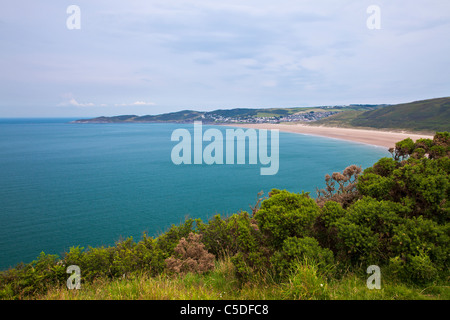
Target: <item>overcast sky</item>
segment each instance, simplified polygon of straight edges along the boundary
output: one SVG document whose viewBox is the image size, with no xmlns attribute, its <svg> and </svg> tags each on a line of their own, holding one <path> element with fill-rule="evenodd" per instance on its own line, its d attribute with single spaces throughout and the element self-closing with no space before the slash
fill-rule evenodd
<svg viewBox="0 0 450 320">
<path fill-rule="evenodd" d="M 374 103 L 399 103 L 450 95 L 450 0 L 391 0 L 387 1 L 343 0 L 155 0 L 129 1 L 95 0 L 86 1 L 24 0 L 2 0 L 0 10 L 0 117 L 91 116 L 129 114 L 155 114 L 185 109 L 204 110 L 243 107 L 285 107 Z M 369 29 L 366 21 L 373 15 L 366 11 L 371 4 L 380 7 L 381 29 Z M 80 29 L 69 29 L 67 7 L 77 5 L 80 9 Z"/>
</svg>

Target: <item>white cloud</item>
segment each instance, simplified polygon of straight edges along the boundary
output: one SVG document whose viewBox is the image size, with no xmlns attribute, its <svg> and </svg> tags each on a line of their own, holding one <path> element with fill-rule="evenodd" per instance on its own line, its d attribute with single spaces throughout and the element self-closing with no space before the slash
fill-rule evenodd
<svg viewBox="0 0 450 320">
<path fill-rule="evenodd" d="M 95 104 L 91 102 L 86 103 L 82 103 L 78 102 L 75 98 L 71 97 L 68 101 L 63 102 L 57 105 L 60 106 L 67 106 L 84 107 L 91 107 L 95 106 Z"/>
<path fill-rule="evenodd" d="M 114 106 L 151 106 L 156 104 L 153 102 L 140 101 L 136 101 L 132 103 L 128 103 L 114 104 Z"/>
<path fill-rule="evenodd" d="M 137 101 L 132 104 L 133 105 L 155 105 L 155 103 L 153 102 Z"/>
<path fill-rule="evenodd" d="M 81 107 L 85 107 L 94 106 L 94 103 L 91 102 L 87 103 L 80 103 L 74 99 L 71 99 L 69 102 L 70 105 Z"/>
<path fill-rule="evenodd" d="M 104 103 L 96 104 L 92 102 L 80 102 L 76 99 L 74 97 L 72 93 L 64 93 L 60 96 L 62 97 L 64 101 L 58 104 L 58 106 L 62 106 L 85 107 L 108 107 L 112 106 L 119 107 L 145 106 L 152 106 L 156 104 L 153 102 L 141 100 L 136 100 L 135 102 L 129 103 L 122 103 L 110 104 Z"/>
</svg>

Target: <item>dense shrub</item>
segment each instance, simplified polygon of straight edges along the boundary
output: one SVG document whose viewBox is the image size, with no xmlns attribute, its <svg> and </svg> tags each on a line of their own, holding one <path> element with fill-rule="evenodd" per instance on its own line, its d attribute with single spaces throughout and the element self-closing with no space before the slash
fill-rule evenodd
<svg viewBox="0 0 450 320">
<path fill-rule="evenodd" d="M 380 175 L 375 174 L 369 172 L 360 177 L 358 184 L 358 190 L 361 194 L 369 196 L 374 198 L 381 199 L 392 199 L 391 193 L 395 183 L 393 179 Z"/>
<path fill-rule="evenodd" d="M 421 215 L 429 219 L 442 223 L 448 222 L 449 216 L 449 208 L 448 197 L 450 193 L 450 158 L 442 158 L 434 160 L 426 158 L 417 159 L 411 158 L 399 164 L 395 169 L 391 162 L 384 159 L 376 163 L 373 168 L 366 169 L 363 174 L 359 177 L 357 188 L 361 195 L 368 196 L 381 200 L 390 200 L 404 205 L 409 207 L 409 217 Z"/>
<path fill-rule="evenodd" d="M 181 238 L 187 238 L 191 232 L 197 233 L 195 225 L 201 222 L 200 219 L 192 219 L 190 218 L 185 220 L 185 222 L 179 225 L 173 225 L 165 232 L 160 235 L 156 238 L 156 244 L 158 248 L 162 251 L 165 258 L 170 257 L 174 252 L 175 247 L 177 246 Z"/>
<path fill-rule="evenodd" d="M 426 284 L 434 280 L 439 276 L 439 272 L 435 266 L 431 261 L 428 255 L 422 252 L 418 255 L 408 255 L 406 259 L 402 259 L 398 256 L 390 259 L 388 268 L 390 274 L 395 276 L 404 282 L 409 283 L 422 284 Z"/>
<path fill-rule="evenodd" d="M 253 273 L 263 270 L 268 264 L 270 254 L 270 250 L 265 243 L 256 221 L 245 210 L 224 219 L 217 215 L 207 223 L 199 223 L 199 232 L 204 236 L 203 240 L 208 251 L 223 256 L 230 256 L 239 278 L 244 281 Z"/>
<path fill-rule="evenodd" d="M 67 252 L 62 260 L 63 265 L 67 266 L 72 265 L 78 265 L 82 271 L 82 281 L 91 281 L 96 278 L 114 278 L 121 277 L 138 272 L 145 272 L 154 275 L 158 274 L 164 270 L 165 267 L 164 258 L 168 255 L 158 248 L 155 238 L 148 237 L 144 232 L 142 239 L 138 243 L 134 242 L 132 237 L 125 240 L 119 241 L 112 247 L 100 247 L 96 248 L 90 247 L 85 251 L 79 247 L 73 247 Z"/>
<path fill-rule="evenodd" d="M 268 238 L 271 244 L 276 248 L 280 248 L 284 240 L 290 237 L 299 237 L 310 236 L 312 232 L 312 228 L 316 218 L 319 214 L 319 208 L 313 199 L 310 198 L 308 193 L 297 194 L 291 193 L 285 190 L 274 190 L 270 198 L 263 201 L 260 209 L 254 216 L 262 233 Z"/>
<path fill-rule="evenodd" d="M 327 227 L 328 228 L 333 226 L 337 220 L 345 216 L 345 215 L 347 211 L 344 209 L 342 207 L 339 203 L 332 201 L 328 201 L 322 208 L 320 212 L 320 218 L 323 222 L 326 228 Z"/>
<path fill-rule="evenodd" d="M 187 239 L 182 237 L 175 249 L 175 255 L 166 259 L 167 268 L 171 271 L 178 274 L 184 274 L 189 272 L 202 274 L 213 269 L 215 257 L 204 248 L 204 244 L 201 241 L 202 236 L 199 234 L 190 233 Z"/>
<path fill-rule="evenodd" d="M 284 240 L 281 250 L 275 252 L 271 259 L 272 266 L 277 276 L 284 278 L 294 271 L 297 266 L 298 261 L 304 261 L 306 260 L 315 264 L 318 268 L 318 269 L 323 271 L 328 269 L 333 264 L 334 260 L 333 253 L 329 249 L 321 247 L 315 238 L 307 237 L 304 238 L 290 237 Z"/>
<path fill-rule="evenodd" d="M 410 138 L 397 142 L 394 148 L 389 149 L 395 161 L 403 160 L 409 158 L 410 156 L 417 157 L 421 155 L 424 152 L 423 156 L 425 156 L 431 159 L 438 159 L 444 157 L 450 157 L 450 132 L 437 132 L 431 141 L 431 139 L 419 139 L 415 142 Z"/>
<path fill-rule="evenodd" d="M 217 214 L 211 219 L 207 223 L 201 222 L 198 225 L 199 232 L 203 235 L 202 241 L 204 244 L 206 249 L 217 257 L 223 257 L 224 255 L 232 252 L 232 243 L 231 236 L 227 230 L 227 220 L 222 218 L 220 214 Z"/>
<path fill-rule="evenodd" d="M 420 255 L 420 254 L 424 253 L 429 256 L 431 260 L 439 270 L 444 270 L 448 268 L 448 259 L 450 255 L 450 246 L 449 225 L 440 225 L 433 221 L 422 217 L 414 218 L 408 219 L 403 219 L 401 224 L 399 224 L 394 228 L 392 240 L 392 248 L 394 256 L 398 256 L 404 261 L 408 261 L 408 257 Z"/>
<path fill-rule="evenodd" d="M 57 255 L 46 254 L 42 252 L 36 261 L 35 260 L 28 264 L 20 264 L 15 268 L 2 272 L 0 279 L 0 299 L 15 299 L 45 292 L 48 288 L 65 283 L 67 274 L 65 273 L 66 269 L 59 261 Z"/>
<path fill-rule="evenodd" d="M 373 173 L 379 175 L 383 177 L 389 177 L 393 172 L 396 169 L 401 165 L 393 159 L 391 158 L 384 157 L 379 160 L 370 168 L 368 169 L 373 169 Z M 358 187 L 360 182 L 361 181 L 358 181 Z"/>
<path fill-rule="evenodd" d="M 390 256 L 390 240 L 392 236 L 392 230 L 400 220 L 400 216 L 405 208 L 399 204 L 388 201 L 379 201 L 369 197 L 365 197 L 354 203 L 347 211 L 345 215 L 337 220 L 334 224 L 337 231 L 337 246 L 340 251 L 339 256 L 345 258 L 353 263 L 359 262 L 374 263 L 379 263 Z"/>
</svg>

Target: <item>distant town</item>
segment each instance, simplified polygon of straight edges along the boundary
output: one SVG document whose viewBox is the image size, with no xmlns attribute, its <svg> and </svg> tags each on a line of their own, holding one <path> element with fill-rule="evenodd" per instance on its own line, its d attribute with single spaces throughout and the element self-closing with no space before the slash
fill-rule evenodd
<svg viewBox="0 0 450 320">
<path fill-rule="evenodd" d="M 214 114 L 205 114 L 200 117 L 206 122 L 231 123 L 270 123 L 293 122 L 311 122 L 319 120 L 330 116 L 338 113 L 341 111 L 333 111 L 319 112 L 311 111 L 309 112 L 301 112 L 284 116 L 283 115 L 275 116 L 254 116 L 250 115 L 230 117 Z"/>
</svg>

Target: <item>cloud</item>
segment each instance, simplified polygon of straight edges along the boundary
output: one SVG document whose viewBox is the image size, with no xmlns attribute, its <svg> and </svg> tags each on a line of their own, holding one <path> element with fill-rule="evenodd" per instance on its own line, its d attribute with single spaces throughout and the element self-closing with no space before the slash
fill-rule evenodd
<svg viewBox="0 0 450 320">
<path fill-rule="evenodd" d="M 153 102 L 137 101 L 132 104 L 133 105 L 155 105 L 155 103 Z"/>
<path fill-rule="evenodd" d="M 95 104 L 91 102 L 86 103 L 82 103 L 78 102 L 75 98 L 70 98 L 68 101 L 61 103 L 57 106 L 67 106 L 84 107 L 91 107 L 95 106 Z"/>
<path fill-rule="evenodd" d="M 151 106 L 156 104 L 153 102 L 140 101 L 136 101 L 132 103 L 131 103 L 114 104 L 114 106 Z"/>
<path fill-rule="evenodd" d="M 96 104 L 92 102 L 79 102 L 74 96 L 71 92 L 67 92 L 60 95 L 64 101 L 58 104 L 58 106 L 62 106 L 83 107 L 112 107 L 110 106 L 118 107 L 122 107 L 145 106 L 152 106 L 156 104 L 153 102 L 141 100 L 137 100 L 131 103 L 114 103 L 116 104 L 108 103 L 104 103 L 106 102 Z M 115 98 L 109 98 L 110 100 Z"/>
<path fill-rule="evenodd" d="M 93 106 L 95 105 L 91 102 L 87 103 L 80 103 L 74 99 L 71 99 L 69 102 L 69 104 L 74 106 L 81 107 L 88 107 Z"/>
</svg>

